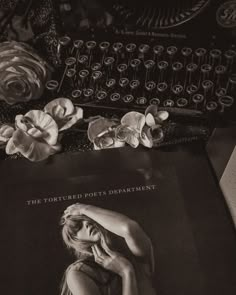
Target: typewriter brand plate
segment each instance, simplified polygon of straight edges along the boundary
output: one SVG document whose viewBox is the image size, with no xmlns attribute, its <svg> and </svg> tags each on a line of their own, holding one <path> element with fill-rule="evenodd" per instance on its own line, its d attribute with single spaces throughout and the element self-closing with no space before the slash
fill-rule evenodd
<svg viewBox="0 0 236 295">
<path fill-rule="evenodd" d="M 193 18 L 201 12 L 210 2 L 210 0 L 181 0 L 175 1 L 175 4 L 171 3 L 168 5 L 166 1 L 156 1 L 156 4 L 153 3 L 149 5 L 142 7 L 129 4 L 117 4 L 113 5 L 113 9 L 114 9 L 117 15 L 119 15 L 121 23 L 123 22 L 136 26 L 144 28 L 152 29 L 169 28 L 179 25 L 188 21 Z"/>
</svg>

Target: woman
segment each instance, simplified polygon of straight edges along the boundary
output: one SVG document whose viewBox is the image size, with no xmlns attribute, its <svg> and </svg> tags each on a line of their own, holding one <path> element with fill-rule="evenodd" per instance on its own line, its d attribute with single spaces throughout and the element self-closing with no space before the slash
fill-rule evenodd
<svg viewBox="0 0 236 295">
<path fill-rule="evenodd" d="M 68 207 L 65 211 L 61 221 L 63 227 L 62 232 L 63 239 L 68 248 L 72 250 L 77 257 L 77 261 L 69 266 L 65 273 L 62 284 L 61 295 L 154 295 L 155 292 L 151 284 L 151 280 L 154 270 L 153 248 L 150 240 L 145 233 L 137 223 L 129 218 L 119 213 L 90 205 L 78 204 L 78 203 Z"/>
</svg>

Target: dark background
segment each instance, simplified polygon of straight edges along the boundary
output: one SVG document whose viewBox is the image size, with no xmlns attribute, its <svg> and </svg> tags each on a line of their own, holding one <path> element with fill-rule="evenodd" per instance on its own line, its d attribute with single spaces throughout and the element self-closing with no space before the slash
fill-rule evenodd
<svg viewBox="0 0 236 295">
<path fill-rule="evenodd" d="M 193 145 L 191 149 L 187 148 L 173 151 L 136 151 L 128 149 L 115 150 L 55 156 L 52 162 L 46 161 L 35 165 L 33 170 L 29 170 L 32 164 L 24 160 L 14 161 L 14 173 L 10 161 L 1 162 L 1 168 L 6 168 L 5 173 L 10 171 L 19 176 L 16 185 L 7 178 L 7 174 L 0 173 L 2 177 L 1 190 L 3 194 L 2 202 L 4 226 L 2 233 L 1 252 L 5 254 L 2 263 L 2 287 L 5 294 L 58 294 L 59 286 L 64 270 L 74 259 L 64 246 L 60 234 L 59 220 L 64 209 L 75 201 L 69 201 L 33 206 L 27 206 L 25 201 L 31 199 L 66 195 L 74 193 L 91 192 L 113 188 L 155 183 L 159 189 L 152 192 L 146 192 L 121 195 L 114 197 L 101 197 L 85 199 L 84 202 L 115 210 L 123 213 L 139 222 L 153 241 L 156 263 L 155 283 L 157 287 L 158 294 L 175 295 L 190 294 L 195 295 L 235 294 L 236 253 L 235 255 L 236 237 L 232 222 L 223 198 L 208 165 L 208 161 L 200 146 Z"/>
</svg>

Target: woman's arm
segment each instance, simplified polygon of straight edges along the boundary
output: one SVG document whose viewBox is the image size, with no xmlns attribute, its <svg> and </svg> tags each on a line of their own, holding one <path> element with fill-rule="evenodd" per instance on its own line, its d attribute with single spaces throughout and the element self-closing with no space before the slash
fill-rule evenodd
<svg viewBox="0 0 236 295">
<path fill-rule="evenodd" d="M 102 249 L 97 245 L 92 246 L 92 249 L 95 261 L 104 268 L 115 273 L 121 277 L 122 281 L 122 295 L 138 295 L 138 289 L 135 271 L 131 263 L 124 257 L 118 253 L 113 251 L 109 249 L 107 245 L 104 244 Z"/>
<path fill-rule="evenodd" d="M 143 230 L 138 223 L 124 215 L 110 210 L 104 209 L 90 205 L 76 204 L 69 207 L 68 213 L 73 214 L 85 215 L 92 219 L 101 225 L 106 229 L 111 232 L 119 236 L 124 238 L 128 246 L 132 253 L 136 256 L 144 257 L 145 256 L 150 257 L 152 250 L 152 246 L 151 242 L 149 238 Z"/>
</svg>

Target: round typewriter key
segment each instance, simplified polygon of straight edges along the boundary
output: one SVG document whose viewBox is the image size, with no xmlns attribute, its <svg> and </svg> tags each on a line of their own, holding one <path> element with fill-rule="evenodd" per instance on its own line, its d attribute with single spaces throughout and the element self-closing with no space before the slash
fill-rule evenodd
<svg viewBox="0 0 236 295">
<path fill-rule="evenodd" d="M 226 107 L 230 107 L 232 106 L 234 102 L 234 98 L 230 96 L 223 96 L 221 97 L 220 97 L 218 101 L 221 106 L 221 112 L 225 112 L 224 111 Z"/>
<path fill-rule="evenodd" d="M 110 43 L 106 41 L 103 41 L 105 42 L 101 42 L 99 45 L 99 47 L 102 51 L 106 51 L 110 46 Z"/>
<path fill-rule="evenodd" d="M 126 103 L 131 103 L 134 99 L 133 95 L 126 95 L 121 99 Z"/>
<path fill-rule="evenodd" d="M 214 65 L 215 60 L 220 58 L 222 54 L 222 51 L 218 49 L 212 49 L 210 52 L 210 57 L 212 58 L 212 62 Z"/>
<path fill-rule="evenodd" d="M 204 96 L 201 94 L 194 94 L 192 98 L 192 101 L 196 104 L 202 103 L 204 100 Z"/>
<path fill-rule="evenodd" d="M 148 44 L 141 44 L 138 49 L 139 49 L 139 52 L 142 53 L 147 53 L 149 51 L 150 47 Z"/>
<path fill-rule="evenodd" d="M 89 75 L 89 71 L 87 70 L 81 70 L 79 73 L 79 77 L 83 79 L 84 78 L 85 78 Z"/>
<path fill-rule="evenodd" d="M 133 59 L 130 61 L 130 65 L 132 68 L 136 68 L 140 65 L 141 61 L 140 59 Z"/>
<path fill-rule="evenodd" d="M 160 92 L 164 92 L 168 87 L 167 83 L 165 82 L 161 82 L 163 83 L 159 83 L 157 86 L 157 90 Z"/>
<path fill-rule="evenodd" d="M 112 93 L 110 97 L 110 100 L 114 102 L 120 100 L 120 94 L 118 93 Z"/>
<path fill-rule="evenodd" d="M 209 64 L 203 64 L 201 67 L 201 71 L 204 72 L 210 72 L 212 70 L 212 66 Z"/>
<path fill-rule="evenodd" d="M 226 73 L 226 67 L 222 65 L 219 65 L 215 67 L 215 70 L 216 74 L 220 74 L 218 75 Z"/>
<path fill-rule="evenodd" d="M 82 40 L 74 40 L 73 45 L 76 49 L 78 49 L 82 48 L 82 47 L 84 43 L 84 41 Z"/>
<path fill-rule="evenodd" d="M 79 98 L 81 96 L 82 92 L 82 91 L 78 89 L 74 89 L 76 90 L 73 90 L 71 96 L 72 94 L 72 98 Z"/>
<path fill-rule="evenodd" d="M 181 94 L 183 91 L 183 86 L 179 84 L 175 85 L 172 87 L 172 92 L 177 95 Z"/>
<path fill-rule="evenodd" d="M 173 107 L 174 105 L 174 101 L 170 99 L 168 99 L 164 101 L 163 104 L 164 107 Z"/>
<path fill-rule="evenodd" d="M 120 64 L 117 66 L 117 70 L 121 73 L 127 70 L 128 67 L 127 64 Z"/>
<path fill-rule="evenodd" d="M 205 48 L 199 48 L 195 50 L 195 52 L 196 56 L 201 57 L 205 55 L 207 51 Z"/>
<path fill-rule="evenodd" d="M 225 88 L 218 88 L 215 93 L 218 98 L 222 96 L 225 96 L 227 92 Z"/>
<path fill-rule="evenodd" d="M 94 71 L 91 76 L 93 80 L 97 80 L 101 78 L 102 76 L 102 72 L 100 71 Z"/>
<path fill-rule="evenodd" d="M 96 95 L 96 98 L 99 100 L 104 100 L 107 96 L 107 92 L 103 91 L 98 91 Z"/>
<path fill-rule="evenodd" d="M 76 51 L 76 58 L 78 58 L 79 52 L 79 48 L 80 50 L 83 46 L 84 42 L 83 40 L 74 40 L 73 43 L 73 47 L 71 51 L 71 55 L 75 49 Z"/>
<path fill-rule="evenodd" d="M 177 106 L 181 108 L 186 107 L 188 104 L 188 100 L 185 98 L 179 98 L 176 103 L 177 103 Z"/>
<path fill-rule="evenodd" d="M 91 66 L 91 70 L 93 71 L 97 71 L 101 69 L 102 66 L 101 63 L 93 63 Z"/>
<path fill-rule="evenodd" d="M 188 72 L 192 72 L 196 71 L 198 67 L 197 64 L 193 63 L 191 63 L 187 65 L 186 68 Z"/>
<path fill-rule="evenodd" d="M 150 105 L 155 105 L 159 106 L 160 104 L 160 99 L 156 98 L 152 98 L 150 101 Z"/>
<path fill-rule="evenodd" d="M 97 41 L 87 41 L 86 44 L 87 49 L 89 49 L 90 50 L 95 48 L 97 43 L 95 42 Z"/>
<path fill-rule="evenodd" d="M 113 64 L 115 60 L 113 57 L 106 57 L 104 60 L 104 64 L 107 66 L 109 66 Z"/>
<path fill-rule="evenodd" d="M 178 50 L 179 49 L 175 46 L 169 46 L 167 49 L 167 54 L 171 56 L 174 56 Z"/>
<path fill-rule="evenodd" d="M 56 80 L 49 80 L 46 84 L 46 88 L 51 91 L 52 91 L 56 90 L 59 85 L 59 82 Z"/>
<path fill-rule="evenodd" d="M 186 92 L 191 95 L 191 94 L 195 93 L 198 89 L 198 87 L 196 85 L 192 84 L 190 85 L 188 85 L 186 89 Z"/>
<path fill-rule="evenodd" d="M 123 48 L 123 44 L 120 42 L 116 42 L 118 43 L 114 43 L 112 47 L 113 49 L 116 53 Z"/>
<path fill-rule="evenodd" d="M 136 99 L 136 104 L 141 105 L 146 105 L 147 103 L 147 98 L 145 97 L 140 97 Z"/>
<path fill-rule="evenodd" d="M 202 85 L 203 89 L 207 90 L 211 89 L 214 85 L 214 83 L 210 80 L 204 80 L 202 83 Z"/>
<path fill-rule="evenodd" d="M 151 91 L 156 88 L 156 83 L 153 81 L 148 81 L 145 85 L 145 87 L 147 91 Z"/>
<path fill-rule="evenodd" d="M 119 81 L 119 85 L 123 88 L 127 86 L 129 83 L 129 79 L 127 78 L 121 78 Z"/>
<path fill-rule="evenodd" d="M 206 105 L 206 110 L 210 112 L 211 112 L 216 110 L 218 106 L 216 102 L 214 101 L 209 101 Z"/>
<path fill-rule="evenodd" d="M 94 92 L 93 89 L 89 88 L 87 89 L 83 89 L 83 93 L 86 98 L 88 98 L 92 96 Z"/>
<path fill-rule="evenodd" d="M 192 53 L 192 49 L 188 47 L 185 47 L 181 49 L 181 52 L 183 56 L 187 57 L 191 55 Z"/>
<path fill-rule="evenodd" d="M 76 72 L 76 70 L 72 68 L 70 69 L 68 69 L 66 73 L 67 77 L 71 78 L 75 76 Z"/>
<path fill-rule="evenodd" d="M 148 70 L 152 69 L 155 65 L 155 62 L 152 60 L 146 60 L 144 63 L 145 68 Z"/>
<path fill-rule="evenodd" d="M 179 62 L 174 62 L 172 66 L 173 71 L 177 71 L 176 72 L 181 70 L 183 68 L 183 64 Z"/>
<path fill-rule="evenodd" d="M 168 63 L 167 61 L 161 61 L 159 62 L 158 63 L 158 68 L 161 70 L 163 70 L 167 68 L 169 64 Z"/>
<path fill-rule="evenodd" d="M 82 56 L 78 57 L 78 61 L 79 63 L 84 65 L 84 64 L 88 62 L 88 56 L 84 55 L 80 55 Z"/>
<path fill-rule="evenodd" d="M 65 61 L 66 66 L 71 66 L 75 64 L 76 62 L 76 58 L 72 57 L 68 57 Z"/>
<path fill-rule="evenodd" d="M 153 50 L 154 54 L 155 54 L 160 56 L 163 52 L 164 51 L 164 47 L 161 45 L 157 45 L 153 47 Z"/>
<path fill-rule="evenodd" d="M 110 80 L 109 78 L 106 82 L 106 86 L 109 88 L 111 88 L 115 86 L 116 82 L 116 80 L 112 78 Z"/>
<path fill-rule="evenodd" d="M 130 43 L 125 46 L 127 47 L 125 47 L 127 52 L 132 53 L 134 52 L 137 46 L 135 45 L 137 44 L 131 43 Z"/>
<path fill-rule="evenodd" d="M 59 44 L 60 44 L 64 46 L 68 45 L 70 43 L 71 39 L 69 36 L 63 36 L 59 38 Z"/>
<path fill-rule="evenodd" d="M 129 84 L 132 90 L 133 90 L 139 87 L 140 83 L 140 81 L 138 80 L 134 80 L 130 81 L 130 84 Z"/>
<path fill-rule="evenodd" d="M 225 53 L 225 57 L 228 59 L 234 59 L 236 56 L 236 51 L 234 50 L 227 50 Z"/>
</svg>

